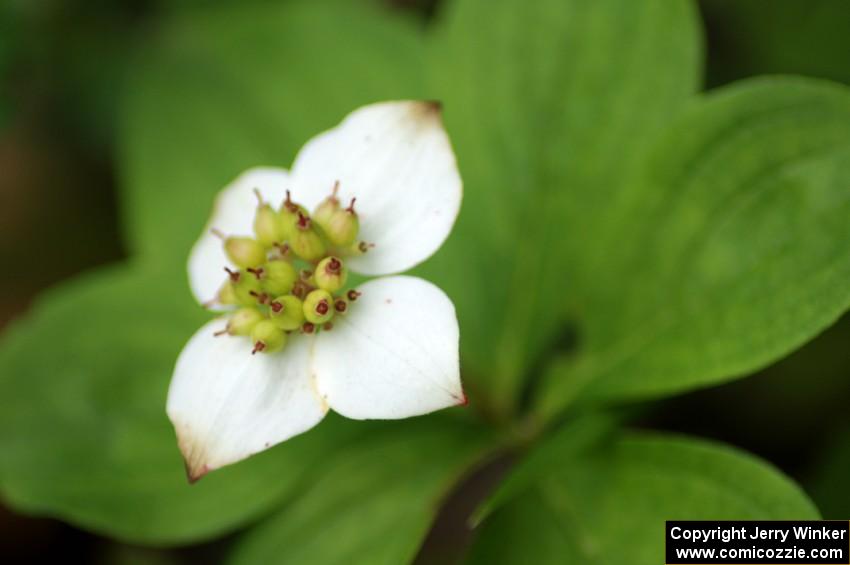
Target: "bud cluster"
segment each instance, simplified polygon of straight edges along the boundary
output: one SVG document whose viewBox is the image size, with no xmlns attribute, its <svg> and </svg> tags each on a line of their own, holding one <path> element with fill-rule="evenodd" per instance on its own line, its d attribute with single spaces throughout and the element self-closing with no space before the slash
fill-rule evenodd
<svg viewBox="0 0 850 565">
<path fill-rule="evenodd" d="M 216 335 L 247 336 L 254 342 L 253 352 L 270 353 L 284 349 L 291 332 L 312 333 L 333 329 L 332 319 L 347 312 L 351 302 L 357 299 L 359 292 L 345 289 L 348 273 L 342 257 L 361 254 L 372 246 L 358 240 L 359 220 L 354 208 L 355 198 L 344 208 L 337 199 L 338 181 L 331 195 L 319 204 L 312 215 L 302 206 L 292 201 L 289 191 L 278 209 L 265 202 L 257 190 L 258 204 L 253 225 L 254 237 L 220 235 L 228 258 L 239 270 L 225 269 L 227 277 L 217 296 L 217 303 L 235 307 L 224 329 Z"/>
</svg>

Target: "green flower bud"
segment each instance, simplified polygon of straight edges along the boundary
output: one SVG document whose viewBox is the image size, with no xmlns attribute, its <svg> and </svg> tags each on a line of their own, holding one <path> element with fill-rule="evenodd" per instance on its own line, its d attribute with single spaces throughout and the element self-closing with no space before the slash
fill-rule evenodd
<svg viewBox="0 0 850 565">
<path fill-rule="evenodd" d="M 317 266 L 314 277 L 318 287 L 331 293 L 335 293 L 345 285 L 347 278 L 347 269 L 339 258 L 332 256 L 324 258 Z"/>
<path fill-rule="evenodd" d="M 323 324 L 331 319 L 334 314 L 334 301 L 332 295 L 328 292 L 320 288 L 309 293 L 303 303 L 303 309 L 304 317 L 310 322 L 317 325 Z"/>
<path fill-rule="evenodd" d="M 326 252 L 326 247 L 324 242 L 318 233 L 313 227 L 310 218 L 303 214 L 299 214 L 298 219 L 293 232 L 290 238 L 290 247 L 295 254 L 302 259 L 308 261 L 314 261 L 324 256 Z"/>
<path fill-rule="evenodd" d="M 228 237 L 224 243 L 225 252 L 230 260 L 236 265 L 241 268 L 255 268 L 261 266 L 266 260 L 266 252 L 264 247 L 257 241 L 251 238 L 245 237 Z"/>
<path fill-rule="evenodd" d="M 255 325 L 251 333 L 251 338 L 254 342 L 254 347 L 252 354 L 259 352 L 270 353 L 281 350 L 285 345 L 287 338 L 286 333 L 270 320 L 263 320 Z"/>
<path fill-rule="evenodd" d="M 323 200 L 315 210 L 312 217 L 313 220 L 321 229 L 326 230 L 330 224 L 331 219 L 336 212 L 340 210 L 340 205 L 337 197 L 337 193 L 339 186 L 339 181 L 336 181 L 334 185 L 332 195 Z"/>
<path fill-rule="evenodd" d="M 286 331 L 291 331 L 299 328 L 304 321 L 303 304 L 301 300 L 291 295 L 286 295 L 275 298 L 270 304 L 270 318 L 277 326 Z"/>
<path fill-rule="evenodd" d="M 356 199 L 352 199 L 350 206 L 348 208 L 336 210 L 330 217 L 326 224 L 320 224 L 330 242 L 334 245 L 340 247 L 345 247 L 351 245 L 356 239 L 359 232 L 359 220 L 354 208 L 354 204 Z"/>
<path fill-rule="evenodd" d="M 232 281 L 228 280 L 221 287 L 218 292 L 216 299 L 216 303 L 223 305 L 233 305 L 238 304 L 239 301 L 235 291 Z"/>
<path fill-rule="evenodd" d="M 263 290 L 272 296 L 284 295 L 290 293 L 296 280 L 297 276 L 295 269 L 290 263 L 282 260 L 274 260 L 267 263 L 261 270 L 261 274 L 260 279 Z"/>
<path fill-rule="evenodd" d="M 369 249 L 376 247 L 374 243 L 368 243 L 364 241 L 355 241 L 343 249 L 344 255 L 351 257 L 361 256 L 362 255 L 369 251 Z"/>
<path fill-rule="evenodd" d="M 279 223 L 283 239 L 290 240 L 294 233 L 300 215 L 309 217 L 308 211 L 302 206 L 296 203 L 291 200 L 290 192 L 287 189 L 285 201 L 282 204 L 279 213 L 280 223 Z"/>
<path fill-rule="evenodd" d="M 236 273 L 237 276 L 235 280 L 231 279 L 231 285 L 233 293 L 236 298 L 236 303 L 247 306 L 254 306 L 259 303 L 263 293 L 260 281 L 256 277 L 251 274 L 245 273 Z"/>
<path fill-rule="evenodd" d="M 257 309 L 249 307 L 243 307 L 236 311 L 229 320 L 227 326 L 227 333 L 231 335 L 240 336 L 245 336 L 251 334 L 255 326 L 263 320 L 263 315 Z"/>
<path fill-rule="evenodd" d="M 257 241 L 266 248 L 270 248 L 284 240 L 282 220 L 276 211 L 268 203 L 262 203 L 257 209 L 253 226 Z"/>
</svg>

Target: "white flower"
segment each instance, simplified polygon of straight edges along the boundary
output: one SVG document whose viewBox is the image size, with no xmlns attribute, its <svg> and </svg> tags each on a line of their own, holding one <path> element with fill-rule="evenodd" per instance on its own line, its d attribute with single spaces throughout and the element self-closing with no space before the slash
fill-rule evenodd
<svg viewBox="0 0 850 565">
<path fill-rule="evenodd" d="M 334 192 L 343 205 L 355 197 L 360 239 L 351 246 L 334 246 L 326 231 L 317 229 L 325 243 L 316 243 L 324 256 L 338 256 L 353 273 L 383 277 L 362 284 L 350 295 L 357 300 L 339 306 L 346 311 L 333 317 L 332 324 L 306 324 L 306 329 L 280 333 L 287 344 L 279 351 L 264 350 L 254 356 L 258 342 L 245 335 L 219 335 L 225 327 L 235 331 L 225 316 L 209 322 L 190 339 L 177 361 L 168 396 L 167 412 L 175 427 L 190 479 L 195 481 L 209 471 L 240 460 L 318 425 L 329 409 L 353 419 L 394 419 L 419 415 L 466 402 L 459 378 L 458 326 L 453 304 L 439 288 L 416 277 L 389 275 L 407 270 L 431 256 L 448 236 L 459 211 L 462 187 L 450 143 L 442 125 L 439 106 L 431 102 L 401 101 L 368 105 L 350 114 L 339 126 L 313 138 L 299 152 L 291 171 L 267 168 L 247 170 L 218 196 L 210 222 L 192 251 L 188 267 L 191 289 L 200 303 L 217 310 L 228 309 L 219 299 L 226 267 L 236 270 L 222 246 L 221 235 L 253 237 L 257 200 L 278 205 L 290 191 L 292 199 L 311 212 Z M 258 291 L 256 308 L 268 317 L 272 298 Z M 315 276 L 291 291 L 301 298 L 317 285 Z M 269 254 L 290 257 L 287 246 L 265 247 Z"/>
</svg>

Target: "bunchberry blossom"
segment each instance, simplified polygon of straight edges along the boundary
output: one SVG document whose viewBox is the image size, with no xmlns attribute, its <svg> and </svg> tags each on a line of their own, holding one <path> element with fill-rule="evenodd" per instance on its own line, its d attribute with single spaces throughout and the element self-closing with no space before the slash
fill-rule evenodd
<svg viewBox="0 0 850 565">
<path fill-rule="evenodd" d="M 354 111 L 340 125 L 310 140 L 298 153 L 291 171 L 261 167 L 244 173 L 218 195 L 210 221 L 191 252 L 188 268 L 191 290 L 200 303 L 223 314 L 202 327 L 188 342 L 178 359 L 168 395 L 167 412 L 174 425 L 191 481 L 212 470 L 238 461 L 316 426 L 330 409 L 353 419 L 395 419 L 418 415 L 466 402 L 459 378 L 458 326 L 453 304 L 442 291 L 429 282 L 410 276 L 387 276 L 407 270 L 431 256 L 448 236 L 460 207 L 462 189 L 453 151 L 442 125 L 439 105 L 431 102 L 401 101 L 370 105 Z M 354 287 L 351 282 L 355 275 L 379 277 Z"/>
</svg>

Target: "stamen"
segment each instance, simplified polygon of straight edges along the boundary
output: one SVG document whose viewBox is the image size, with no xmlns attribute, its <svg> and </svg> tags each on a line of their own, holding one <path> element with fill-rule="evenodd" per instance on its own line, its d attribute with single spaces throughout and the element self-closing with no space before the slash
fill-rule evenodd
<svg viewBox="0 0 850 565">
<path fill-rule="evenodd" d="M 261 194 L 258 188 L 254 187 L 253 192 L 255 195 L 258 201 L 258 206 L 262 207 L 265 203 Z"/>
<path fill-rule="evenodd" d="M 305 322 L 302 326 L 302 332 L 305 334 L 310 334 L 314 333 L 315 329 L 315 325 L 309 322 Z"/>
<path fill-rule="evenodd" d="M 290 192 L 289 190 L 286 190 L 286 198 L 283 204 L 289 212 L 294 212 L 298 210 L 298 206 L 292 202 Z"/>
<path fill-rule="evenodd" d="M 228 268 L 229 267 L 224 267 L 224 269 L 228 274 L 229 277 L 231 281 L 235 283 L 239 281 L 240 275 L 239 271 L 234 271 Z"/>
<path fill-rule="evenodd" d="M 298 220 L 296 225 L 300 230 L 305 230 L 309 229 L 311 225 L 311 221 L 309 217 L 307 217 L 302 213 L 298 211 Z"/>
<path fill-rule="evenodd" d="M 335 274 L 339 273 L 342 267 L 342 263 L 339 259 L 335 257 L 331 257 L 331 258 L 327 265 L 326 270 L 328 273 Z"/>
<path fill-rule="evenodd" d="M 268 294 L 264 293 L 257 293 L 256 291 L 250 290 L 249 294 L 257 299 L 260 304 L 265 304 L 269 299 L 269 298 Z"/>
<path fill-rule="evenodd" d="M 348 207 L 345 210 L 353 214 L 355 213 L 354 206 L 356 201 L 356 197 L 352 198 L 350 203 Z"/>
<path fill-rule="evenodd" d="M 213 336 L 215 337 L 219 337 L 228 333 L 228 329 L 226 327 L 225 329 L 214 332 Z"/>
<path fill-rule="evenodd" d="M 251 268 L 247 268 L 246 271 L 252 273 L 259 280 L 261 279 L 264 272 L 264 268 L 256 268 L 258 269 Z"/>
<path fill-rule="evenodd" d="M 347 296 L 350 301 L 356 301 L 358 297 L 362 295 L 362 293 L 353 289 L 348 291 Z"/>
<path fill-rule="evenodd" d="M 339 188 L 340 186 L 340 182 L 339 180 L 335 180 L 332 190 L 332 197 L 335 198 L 337 197 Z"/>
<path fill-rule="evenodd" d="M 265 343 L 261 342 L 262 341 L 257 341 L 254 345 L 253 349 L 251 353 L 253 355 L 257 353 L 258 352 L 262 352 L 266 347 Z"/>
<path fill-rule="evenodd" d="M 347 302 L 343 299 L 339 298 L 335 301 L 334 306 L 336 312 L 340 313 L 344 313 L 347 309 Z"/>
<path fill-rule="evenodd" d="M 210 230 L 211 234 L 218 238 L 222 240 L 226 240 L 226 236 L 221 231 L 216 228 L 211 228 Z"/>
<path fill-rule="evenodd" d="M 375 247 L 375 243 L 368 243 L 364 241 L 362 241 L 358 244 L 358 248 L 361 253 L 365 253 L 370 249 Z"/>
</svg>

